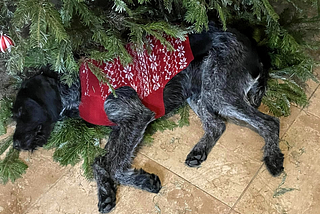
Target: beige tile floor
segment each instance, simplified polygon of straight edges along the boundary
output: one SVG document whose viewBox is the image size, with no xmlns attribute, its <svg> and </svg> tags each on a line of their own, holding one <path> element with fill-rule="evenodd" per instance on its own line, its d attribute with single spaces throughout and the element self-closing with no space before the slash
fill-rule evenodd
<svg viewBox="0 0 320 214">
<path fill-rule="evenodd" d="M 135 167 L 142 167 L 148 171 L 159 175 L 163 186 L 159 194 L 153 194 L 129 187 L 120 187 L 117 196 L 117 206 L 111 213 L 124 214 L 191 214 L 195 213 L 204 214 L 267 214 L 272 213 L 287 214 L 320 214 L 320 89 L 319 84 L 310 82 L 307 92 L 310 99 L 310 105 L 303 109 L 293 106 L 291 115 L 286 118 L 281 118 L 281 137 L 280 146 L 285 156 L 284 166 L 286 172 L 275 178 L 270 175 L 261 161 L 263 142 L 261 137 L 249 129 L 232 124 L 228 124 L 224 134 L 200 168 L 189 168 L 184 165 L 185 158 L 192 147 L 200 138 L 203 133 L 199 119 L 191 113 L 190 126 L 155 134 L 155 142 L 150 146 L 144 146 L 134 160 Z M 28 163 L 29 168 L 26 174 L 14 184 L 0 185 L 0 214 L 37 214 L 48 213 L 52 214 L 97 213 L 96 184 L 85 179 L 82 175 L 80 165 L 73 167 L 62 167 L 51 160 L 52 151 L 46 151 L 41 149 L 33 154 L 23 153 L 22 158 Z"/>
</svg>

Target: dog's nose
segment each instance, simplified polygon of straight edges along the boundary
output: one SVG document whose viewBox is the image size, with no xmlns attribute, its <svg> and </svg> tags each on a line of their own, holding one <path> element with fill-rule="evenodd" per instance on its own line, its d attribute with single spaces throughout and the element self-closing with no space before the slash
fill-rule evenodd
<svg viewBox="0 0 320 214">
<path fill-rule="evenodd" d="M 18 150 L 20 150 L 20 141 L 19 140 L 15 140 L 13 143 L 13 147 Z"/>
</svg>

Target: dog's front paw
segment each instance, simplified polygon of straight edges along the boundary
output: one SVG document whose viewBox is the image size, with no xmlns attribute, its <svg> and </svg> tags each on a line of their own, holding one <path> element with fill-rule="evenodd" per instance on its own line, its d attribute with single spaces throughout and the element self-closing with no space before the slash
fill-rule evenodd
<svg viewBox="0 0 320 214">
<path fill-rule="evenodd" d="M 98 204 L 99 212 L 103 213 L 107 213 L 109 212 L 115 207 L 116 203 L 116 189 L 115 189 L 113 184 L 109 182 L 107 182 L 99 186 L 98 191 L 98 197 L 99 201 Z"/>
<path fill-rule="evenodd" d="M 280 152 L 264 157 L 264 161 L 266 165 L 266 167 L 270 173 L 274 176 L 278 176 L 279 175 L 283 172 L 284 168 L 283 166 L 284 156 L 281 152 Z"/>
<path fill-rule="evenodd" d="M 162 187 L 161 184 L 161 182 L 158 176 L 157 175 L 148 173 L 141 169 L 140 168 L 139 176 L 138 174 L 135 178 L 135 182 L 140 189 L 150 192 L 154 193 L 158 193 Z"/>
<path fill-rule="evenodd" d="M 197 149 L 193 149 L 187 156 L 186 160 L 185 161 L 186 165 L 188 165 L 190 167 L 196 167 L 201 165 L 201 163 L 207 159 L 207 155 L 205 151 L 202 151 Z"/>
</svg>

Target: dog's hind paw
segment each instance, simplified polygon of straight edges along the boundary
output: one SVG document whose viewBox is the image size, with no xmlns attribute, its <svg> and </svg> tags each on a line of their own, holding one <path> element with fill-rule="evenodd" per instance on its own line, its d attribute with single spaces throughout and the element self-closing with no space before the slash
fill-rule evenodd
<svg viewBox="0 0 320 214">
<path fill-rule="evenodd" d="M 200 166 L 202 162 L 203 162 L 207 159 L 207 155 L 205 151 L 197 150 L 193 149 L 188 155 L 185 161 L 186 165 L 188 165 L 190 167 L 195 167 Z"/>
<path fill-rule="evenodd" d="M 150 174 L 150 173 L 143 171 L 145 170 L 140 169 L 138 175 L 136 175 L 135 180 L 135 186 L 136 186 L 141 189 L 152 193 L 158 193 L 162 187 L 161 184 L 161 182 L 158 176 L 154 174 Z"/>
<path fill-rule="evenodd" d="M 279 153 L 275 153 L 275 154 L 264 157 L 264 160 L 266 167 L 270 173 L 274 176 L 278 176 L 279 175 L 283 172 L 284 168 L 283 166 L 284 156 L 280 151 Z"/>
<path fill-rule="evenodd" d="M 105 183 L 103 186 L 99 186 L 98 191 L 98 197 L 99 201 L 98 204 L 99 212 L 102 213 L 108 213 L 115 207 L 116 203 L 116 189 L 114 189 L 112 184 L 108 183 Z"/>
</svg>

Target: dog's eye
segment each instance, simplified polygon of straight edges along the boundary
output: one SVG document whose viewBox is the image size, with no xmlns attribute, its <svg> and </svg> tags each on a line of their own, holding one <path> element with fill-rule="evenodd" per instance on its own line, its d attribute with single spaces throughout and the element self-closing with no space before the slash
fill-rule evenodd
<svg viewBox="0 0 320 214">
<path fill-rule="evenodd" d="M 23 110 L 21 106 L 18 110 L 18 111 L 16 115 L 16 117 L 20 117 L 22 114 L 22 112 Z"/>
<path fill-rule="evenodd" d="M 38 125 L 36 129 L 37 131 L 38 134 L 41 130 L 42 128 L 42 125 Z"/>
</svg>

